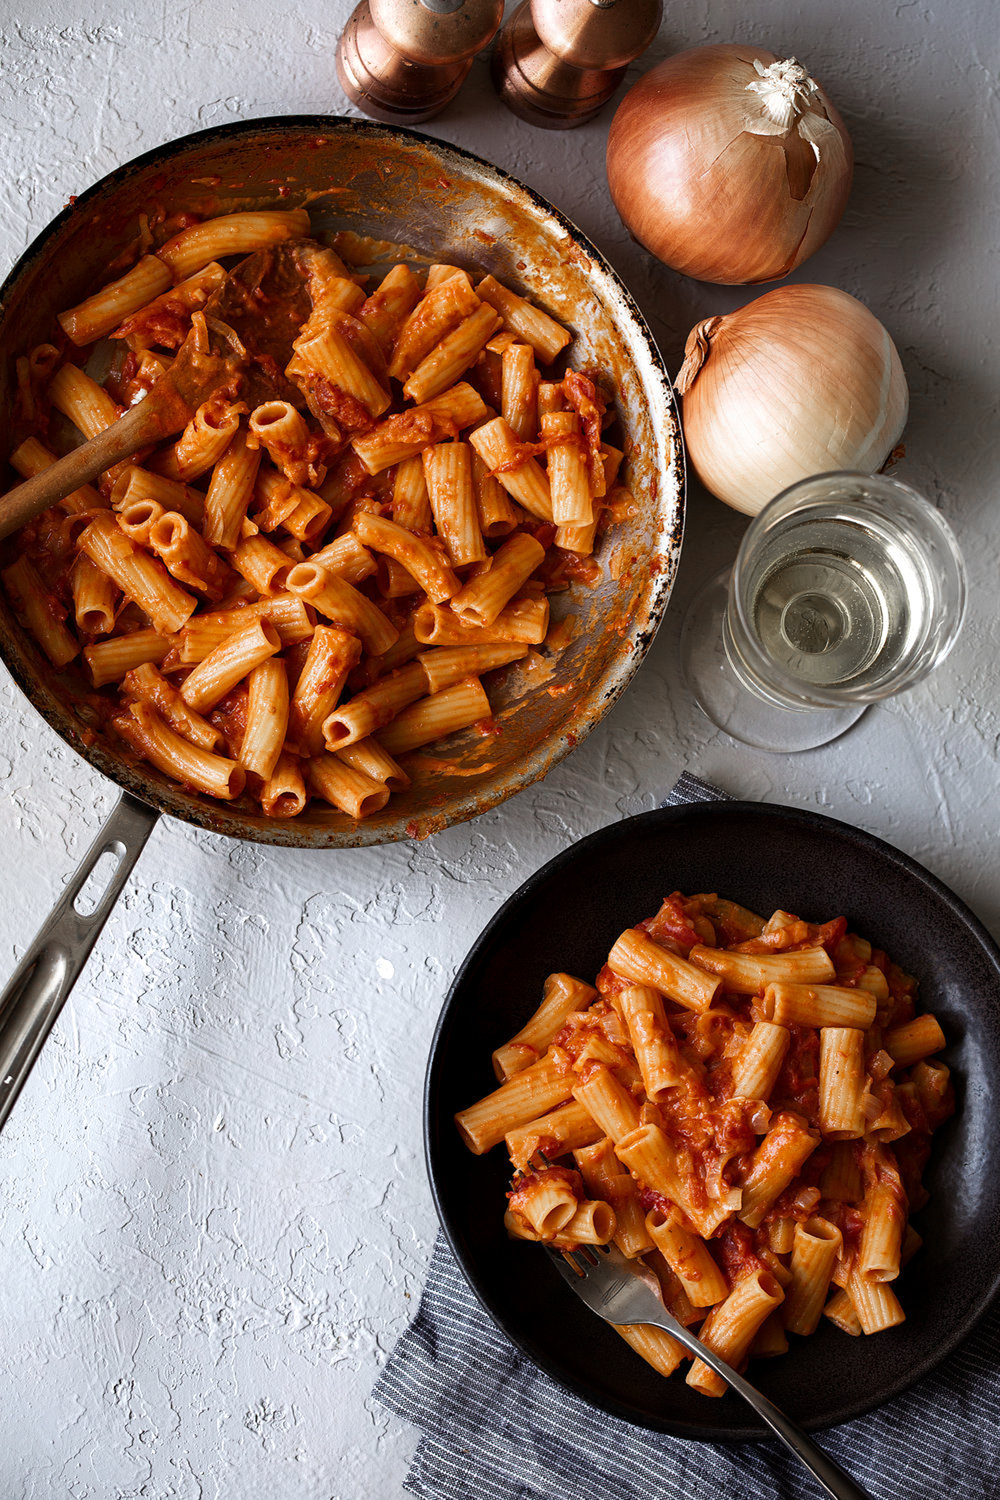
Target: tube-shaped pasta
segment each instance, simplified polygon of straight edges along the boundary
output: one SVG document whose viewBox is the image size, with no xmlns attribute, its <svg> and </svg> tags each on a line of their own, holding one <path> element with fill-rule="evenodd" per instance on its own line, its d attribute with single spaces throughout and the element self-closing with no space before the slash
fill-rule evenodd
<svg viewBox="0 0 1000 1500">
<path fill-rule="evenodd" d="M 431 533 L 433 520 L 421 456 L 417 454 L 400 462 L 397 466 L 393 489 L 392 516 L 395 523 L 412 532 Z"/>
<path fill-rule="evenodd" d="M 137 499 L 128 502 L 117 511 L 118 523 L 123 533 L 139 546 L 148 546 L 151 527 L 164 513 L 163 508 L 156 500 Z"/>
<path fill-rule="evenodd" d="M 378 418 L 390 405 L 390 395 L 338 327 L 331 320 L 319 335 L 294 340 L 292 347 L 305 369 L 314 372 L 361 404 L 372 418 Z"/>
<path fill-rule="evenodd" d="M 490 471 L 514 499 L 533 515 L 544 521 L 552 521 L 552 510 L 549 480 L 541 466 L 530 454 L 526 454 L 503 417 L 497 417 L 476 428 L 470 435 L 469 440 Z"/>
<path fill-rule="evenodd" d="M 929 1013 L 924 1013 L 907 1022 L 886 1032 L 882 1043 L 899 1070 L 905 1068 L 944 1048 L 946 1040 L 940 1025 L 935 1016 Z"/>
<path fill-rule="evenodd" d="M 111 721 L 115 730 L 160 771 L 186 786 L 224 800 L 232 800 L 240 795 L 245 785 L 245 770 L 236 762 L 196 746 L 175 732 L 149 703 L 134 700 L 129 706 L 129 713 L 118 715 Z"/>
<path fill-rule="evenodd" d="M 299 758 L 287 750 L 282 750 L 272 774 L 264 784 L 260 796 L 262 809 L 267 817 L 286 818 L 297 816 L 303 811 L 307 801 L 307 795 Z"/>
<path fill-rule="evenodd" d="M 333 576 L 310 561 L 297 564 L 287 573 L 286 586 L 290 592 L 297 594 L 334 623 L 360 636 L 366 651 L 373 655 L 382 655 L 398 638 L 398 632 L 378 607 L 341 578 Z"/>
<path fill-rule="evenodd" d="M 773 984 L 806 986 L 825 983 L 835 977 L 835 968 L 825 948 L 817 947 L 789 953 L 769 954 L 744 954 L 696 945 L 689 952 L 690 962 L 708 973 L 718 976 L 725 989 L 733 993 L 753 995 Z"/>
<path fill-rule="evenodd" d="M 552 1237 L 552 1244 L 557 1248 L 572 1248 L 580 1244 L 607 1245 L 617 1232 L 617 1219 L 613 1207 L 603 1200 L 589 1200 L 579 1204 L 576 1212 L 568 1223 Z"/>
<path fill-rule="evenodd" d="M 200 405 L 176 443 L 149 460 L 148 467 L 170 479 L 187 482 L 208 471 L 220 461 L 239 431 L 239 413 L 232 405 L 211 400 Z M 211 515 L 206 497 L 206 519 Z M 207 539 L 213 542 L 213 536 L 207 533 Z"/>
<path fill-rule="evenodd" d="M 477 452 L 473 448 L 472 459 L 472 469 L 473 485 L 480 528 L 484 537 L 491 539 L 509 534 L 517 526 L 519 512 L 503 487 Z"/>
<path fill-rule="evenodd" d="M 765 991 L 762 1006 L 765 1017 L 779 1025 L 794 1025 L 816 1027 L 854 1027 L 865 1029 L 873 1023 L 876 1009 L 875 996 L 861 989 L 818 984 L 814 986 L 795 983 L 769 983 Z"/>
<path fill-rule="evenodd" d="M 751 1157 L 749 1170 L 742 1187 L 742 1203 L 737 1217 L 751 1228 L 757 1228 L 771 1205 L 786 1188 L 819 1143 L 820 1136 L 811 1130 L 801 1117 L 790 1111 L 776 1114 L 772 1117 L 769 1130 Z"/>
<path fill-rule="evenodd" d="M 460 591 L 461 584 L 451 567 L 441 544 L 437 539 L 417 535 L 392 520 L 379 516 L 361 512 L 354 519 L 354 534 L 360 543 L 393 558 L 410 573 L 433 603 L 442 603 Z"/>
<path fill-rule="evenodd" d="M 346 532 L 309 557 L 309 561 L 316 566 L 354 586 L 376 573 L 376 563 L 370 552 L 361 544 L 354 532 Z"/>
<path fill-rule="evenodd" d="M 476 285 L 476 295 L 492 306 L 501 317 L 505 327 L 510 329 L 521 339 L 530 344 L 543 364 L 550 364 L 571 340 L 571 334 L 546 313 L 498 282 L 491 274 Z"/>
<path fill-rule="evenodd" d="M 681 1056 L 677 1042 L 669 1025 L 659 991 L 646 985 L 627 985 L 616 996 L 620 1012 L 627 1025 L 636 1059 L 648 1098 L 654 1102 L 665 1098 L 669 1089 L 676 1086 L 690 1071 Z"/>
<path fill-rule="evenodd" d="M 428 400 L 456 382 L 474 362 L 499 323 L 496 313 L 486 304 L 480 304 L 473 313 L 442 339 L 424 358 L 403 385 L 404 396 L 417 403 Z"/>
<path fill-rule="evenodd" d="M 853 1304 L 846 1290 L 838 1289 L 833 1294 L 823 1310 L 823 1314 L 842 1331 L 854 1337 L 862 1335 L 862 1328 Z"/>
<path fill-rule="evenodd" d="M 219 601 L 233 580 L 232 571 L 182 515 L 176 512 L 164 512 L 152 522 L 148 530 L 148 545 L 161 559 L 172 575 L 181 582 L 206 594 L 213 601 Z"/>
<path fill-rule="evenodd" d="M 418 660 L 400 668 L 377 681 L 374 685 L 357 694 L 347 703 L 331 711 L 322 724 L 323 738 L 328 750 L 338 750 L 367 737 L 390 723 L 403 708 L 427 694 L 427 678 Z"/>
<path fill-rule="evenodd" d="M 573 1080 L 572 1097 L 587 1110 L 600 1128 L 616 1145 L 636 1130 L 639 1124 L 639 1109 L 631 1093 L 622 1086 L 603 1062 L 588 1063 L 582 1074 Z"/>
<path fill-rule="evenodd" d="M 33 436 L 27 438 L 11 453 L 9 462 L 18 474 L 25 478 L 29 478 L 45 470 L 57 461 L 56 456 L 37 438 Z M 60 508 L 68 514 L 80 514 L 107 507 L 107 503 L 98 491 L 91 484 L 85 484 L 64 497 L 59 503 Z"/>
<path fill-rule="evenodd" d="M 317 495 L 286 477 L 268 465 L 262 464 L 257 476 L 255 494 L 262 507 L 254 513 L 253 522 L 262 530 L 271 531 L 281 526 L 297 539 L 310 544 L 326 530 L 332 515 L 332 507 Z"/>
<path fill-rule="evenodd" d="M 83 370 L 71 364 L 64 364 L 55 373 L 49 383 L 47 393 L 52 405 L 72 422 L 88 440 L 95 437 L 117 420 L 122 411 L 112 397 Z"/>
<path fill-rule="evenodd" d="M 360 820 L 382 810 L 389 798 L 389 788 L 383 783 L 374 781 L 345 763 L 337 756 L 322 753 L 306 761 L 306 773 L 309 786 L 315 793 L 352 818 Z"/>
<path fill-rule="evenodd" d="M 767 1101 L 777 1078 L 790 1043 L 790 1033 L 785 1027 L 766 1021 L 757 1021 L 734 1063 L 732 1081 L 732 1095 Z"/>
<path fill-rule="evenodd" d="M 781 1304 L 784 1293 L 771 1271 L 761 1269 L 742 1277 L 722 1303 L 712 1309 L 699 1331 L 699 1337 L 713 1353 L 735 1368 L 743 1361 L 758 1330 L 773 1310 Z M 727 1388 L 725 1381 L 700 1359 L 695 1359 L 686 1378 L 688 1384 L 708 1395 L 721 1396 Z"/>
<path fill-rule="evenodd" d="M 243 766 L 266 781 L 274 771 L 283 747 L 288 723 L 289 705 L 288 679 L 284 664 L 280 659 L 272 657 L 253 668 L 248 677 L 248 691 L 244 734 L 239 758 Z"/>
<path fill-rule="evenodd" d="M 864 1033 L 857 1028 L 825 1026 L 820 1029 L 819 1090 L 819 1122 L 824 1135 L 834 1140 L 854 1139 L 864 1135 L 866 1121 L 863 1101 L 865 1077 L 864 1054 Z"/>
<path fill-rule="evenodd" d="M 807 1335 L 815 1331 L 822 1313 L 834 1266 L 842 1248 L 842 1236 L 838 1227 L 820 1216 L 813 1216 L 804 1223 L 796 1224 L 790 1263 L 791 1278 L 785 1289 L 785 1300 L 782 1311 L 785 1329 L 793 1333 Z"/>
<path fill-rule="evenodd" d="M 497 1089 L 456 1115 L 455 1120 L 464 1141 L 475 1154 L 481 1155 L 500 1142 L 508 1132 L 526 1124 L 573 1097 L 575 1077 L 563 1054 L 551 1049 L 537 1062 L 515 1074 Z"/>
<path fill-rule="evenodd" d="M 634 1258 L 654 1248 L 646 1228 L 645 1217 L 637 1193 L 635 1182 L 616 1157 L 611 1139 L 604 1137 L 574 1149 L 574 1159 L 591 1199 L 602 1199 L 613 1208 L 616 1220 L 614 1236 L 616 1246 L 628 1258 Z M 571 1107 L 582 1111 L 582 1107 L 574 1103 Z"/>
<path fill-rule="evenodd" d="M 642 1184 L 674 1202 L 682 1202 L 682 1195 L 674 1150 L 668 1138 L 659 1125 L 648 1123 L 639 1125 L 627 1135 L 615 1141 L 616 1153 L 622 1162 Z"/>
<path fill-rule="evenodd" d="M 54 666 L 63 667 L 79 653 L 80 645 L 56 610 L 55 603 L 28 557 L 23 555 L 3 571 L 4 586 L 12 602 L 19 605 L 30 630 Z"/>
<path fill-rule="evenodd" d="M 163 511 L 171 511 L 183 515 L 192 526 L 201 527 L 204 520 L 204 495 L 192 487 L 130 463 L 122 468 L 111 489 L 110 496 L 112 507 L 120 513 L 131 503 L 137 500 L 148 500 L 157 503 Z"/>
<path fill-rule="evenodd" d="M 515 342 L 508 345 L 503 351 L 501 357 L 501 414 L 519 441 L 530 442 L 536 438 L 539 426 L 538 399 L 539 382 L 535 364 L 534 351 L 530 345 Z"/>
<path fill-rule="evenodd" d="M 288 210 L 240 212 L 216 217 L 182 230 L 166 242 L 157 253 L 159 258 L 168 268 L 175 282 L 187 278 L 212 261 L 265 248 L 286 239 L 309 235 L 309 214 L 303 209 Z"/>
<path fill-rule="evenodd" d="M 357 637 L 340 628 L 317 625 L 292 697 L 288 724 L 290 735 L 306 756 L 318 754 L 324 747 L 323 725 L 335 708 L 350 672 L 360 659 L 361 643 Z"/>
<path fill-rule="evenodd" d="M 288 401 L 275 398 L 260 404 L 250 413 L 248 424 L 249 431 L 266 450 L 271 460 L 289 482 L 300 486 L 323 481 L 318 466 L 309 456 L 311 436 L 307 423 L 298 410 Z"/>
<path fill-rule="evenodd" d="M 128 671 L 122 679 L 122 688 L 129 696 L 152 705 L 171 728 L 187 740 L 205 750 L 217 751 L 222 747 L 224 739 L 222 733 L 185 703 L 177 689 L 167 681 L 151 662 L 145 662 Z"/>
<path fill-rule="evenodd" d="M 234 546 L 230 554 L 230 563 L 253 587 L 261 596 L 284 591 L 287 587 L 287 580 L 295 564 L 294 560 L 263 535 L 255 535 L 241 540 Z"/>
<path fill-rule="evenodd" d="M 719 986 L 719 981 L 655 942 L 638 928 L 631 928 L 621 935 L 609 954 L 608 965 L 614 972 L 636 984 L 650 986 L 688 1009 L 701 1012 L 708 1009 Z"/>
<path fill-rule="evenodd" d="M 406 264 L 398 264 L 389 271 L 374 292 L 364 300 L 355 314 L 374 336 L 384 356 L 388 359 L 404 322 L 421 297 L 420 285 L 412 271 Z"/>
<path fill-rule="evenodd" d="M 404 382 L 441 340 L 479 307 L 480 302 L 467 275 L 459 272 L 428 288 L 403 323 L 395 342 L 389 367 L 389 375 Z"/>
<path fill-rule="evenodd" d="M 452 646 L 488 645 L 517 642 L 527 645 L 540 644 L 545 640 L 549 622 L 549 605 L 546 597 L 517 597 L 509 603 L 489 626 L 476 626 L 465 623 L 449 608 L 431 603 L 420 606 L 414 616 L 413 626 L 416 639 L 421 645 Z"/>
<path fill-rule="evenodd" d="M 405 753 L 489 718 L 491 711 L 488 698 L 477 677 L 469 677 L 436 694 L 419 700 L 401 711 L 389 726 L 378 733 L 379 742 L 393 756 Z"/>
<path fill-rule="evenodd" d="M 892 1281 L 899 1275 L 904 1230 L 906 1222 L 906 1199 L 898 1176 L 874 1183 L 866 1192 L 864 1209 L 865 1221 L 858 1252 L 857 1267 L 860 1272 L 875 1281 Z"/>
<path fill-rule="evenodd" d="M 480 627 L 492 625 L 509 602 L 544 560 L 546 551 L 537 540 L 528 533 L 518 533 L 500 547 L 493 557 L 488 571 L 470 580 L 454 597 L 451 607 L 464 621 Z"/>
<path fill-rule="evenodd" d="M 429 498 L 437 531 L 447 547 L 452 563 L 456 566 L 485 560 L 488 555 L 479 526 L 471 475 L 471 449 L 466 442 L 454 441 L 429 446 L 423 450 L 423 463 Z"/>
<path fill-rule="evenodd" d="M 58 315 L 59 324 L 75 345 L 82 347 L 106 336 L 126 317 L 136 312 L 171 286 L 172 276 L 164 262 L 157 255 L 145 255 L 129 271 L 77 305 Z"/>
<path fill-rule="evenodd" d="M 75 623 L 82 634 L 89 636 L 109 633 L 114 627 L 118 591 L 113 581 L 84 554 L 79 554 L 70 573 Z"/>
<path fill-rule="evenodd" d="M 345 763 L 372 779 L 386 785 L 390 791 L 401 790 L 411 784 L 411 779 L 376 740 L 370 737 L 335 752 Z"/>
<path fill-rule="evenodd" d="M 477 676 L 523 658 L 529 648 L 522 643 L 502 644 L 462 647 L 443 647 L 420 652 L 418 658 L 427 678 L 428 689 L 432 694 L 439 692 L 465 677 Z"/>
<path fill-rule="evenodd" d="M 505 1143 L 513 1165 L 522 1170 L 530 1164 L 543 1165 L 542 1157 L 555 1158 L 572 1150 L 592 1144 L 601 1137 L 600 1129 L 583 1106 L 572 1100 L 538 1118 L 506 1132 Z"/>
<path fill-rule="evenodd" d="M 133 543 L 124 533 L 111 512 L 98 512 L 79 536 L 78 545 L 102 571 L 112 578 L 122 592 L 148 615 L 153 627 L 163 635 L 180 630 L 195 609 L 195 598 L 178 586 L 161 562 Z"/>
<path fill-rule="evenodd" d="M 681 1226 L 675 1219 L 669 1218 L 657 1208 L 646 1214 L 645 1225 L 649 1237 L 663 1255 L 671 1269 L 681 1282 L 692 1305 L 696 1307 L 712 1306 L 726 1298 L 729 1288 L 724 1274 L 712 1256 L 705 1241 Z"/>
<path fill-rule="evenodd" d="M 375 474 L 421 452 L 430 445 L 455 436 L 461 430 L 487 417 L 485 402 L 468 382 L 460 382 L 449 390 L 399 414 L 386 418 L 369 432 L 352 440 L 353 449 L 369 474 Z"/>
<path fill-rule="evenodd" d="M 199 271 L 153 299 L 125 318 L 110 336 L 125 343 L 134 351 L 141 353 L 155 346 L 159 349 L 178 349 L 183 342 L 190 327 L 191 314 L 202 309 L 209 298 L 221 285 L 225 278 L 225 270 L 216 262 L 210 262 Z"/>
<path fill-rule="evenodd" d="M 83 648 L 83 657 L 93 686 L 98 689 L 110 682 L 120 681 L 130 670 L 147 662 L 162 662 L 170 650 L 170 642 L 165 636 L 152 629 L 143 629 Z"/>
<path fill-rule="evenodd" d="M 846 1289 L 861 1327 L 862 1332 L 869 1335 L 897 1325 L 905 1320 L 905 1314 L 891 1286 L 886 1282 L 864 1274 L 856 1266 L 850 1275 Z"/>
<path fill-rule="evenodd" d="M 249 446 L 247 430 L 234 428 L 227 442 L 213 461 L 214 467 L 204 505 L 204 537 L 208 544 L 234 550 L 240 541 L 243 522 L 254 491 L 261 460 L 260 448 Z"/>
<path fill-rule="evenodd" d="M 283 646 L 296 644 L 310 638 L 314 628 L 303 600 L 291 595 L 278 595 L 239 608 L 194 616 L 183 629 L 174 647 L 176 666 L 189 666 L 201 661 L 234 631 L 255 618 L 266 618 L 278 633 Z"/>
<path fill-rule="evenodd" d="M 558 526 L 586 526 L 593 520 L 593 502 L 591 496 L 588 459 L 577 413 L 572 411 L 556 411 L 541 418 L 541 437 L 551 440 L 547 450 L 547 469 L 551 498 L 553 522 Z"/>
<path fill-rule="evenodd" d="M 541 1240 L 550 1240 L 570 1223 L 577 1211 L 580 1201 L 570 1174 L 561 1168 L 543 1168 L 519 1175 L 515 1180 L 509 1199 L 509 1212 L 523 1219 Z"/>
<path fill-rule="evenodd" d="M 531 1064 L 547 1049 L 569 1015 L 586 1009 L 596 1000 L 598 992 L 592 986 L 563 971 L 548 975 L 544 983 L 541 1002 L 524 1026 L 506 1043 L 494 1050 L 492 1057 L 494 1072 L 501 1081 Z"/>
<path fill-rule="evenodd" d="M 180 688 L 181 696 L 189 706 L 199 712 L 211 708 L 237 684 L 249 675 L 255 667 L 281 650 L 281 640 L 275 628 L 265 619 L 259 617 L 249 621 L 226 638 L 193 669 Z"/>
</svg>

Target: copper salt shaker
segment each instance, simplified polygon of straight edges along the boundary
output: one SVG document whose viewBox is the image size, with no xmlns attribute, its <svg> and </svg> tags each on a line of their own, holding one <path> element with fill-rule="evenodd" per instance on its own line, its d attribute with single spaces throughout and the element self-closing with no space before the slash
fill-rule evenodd
<svg viewBox="0 0 1000 1500">
<path fill-rule="evenodd" d="M 513 113 L 538 126 L 555 129 L 572 128 L 594 117 L 615 91 L 628 66 L 654 39 L 662 16 L 662 0 L 524 0 L 501 30 L 492 57 L 493 81 L 502 100 Z"/>
<path fill-rule="evenodd" d="M 503 0 L 362 0 L 350 17 L 338 44 L 336 64 L 339 81 L 352 102 L 374 118 L 387 123 L 410 124 L 432 118 L 454 97 L 470 69 L 474 54 L 491 42 L 503 16 Z"/>
</svg>

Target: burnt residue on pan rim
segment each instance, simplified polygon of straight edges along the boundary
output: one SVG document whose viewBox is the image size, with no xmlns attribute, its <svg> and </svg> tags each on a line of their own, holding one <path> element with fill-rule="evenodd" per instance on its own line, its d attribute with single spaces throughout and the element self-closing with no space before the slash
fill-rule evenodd
<svg viewBox="0 0 1000 1500">
<path fill-rule="evenodd" d="M 541 224 L 553 225 L 596 266 L 612 288 L 619 309 L 613 321 L 626 317 L 646 356 L 639 376 L 647 408 L 650 402 L 649 384 L 657 384 L 669 431 L 663 435 L 664 462 L 656 464 L 656 507 L 662 526 L 655 550 L 659 569 L 651 571 L 635 620 L 622 635 L 622 648 L 614 665 L 605 668 L 571 723 L 536 744 L 517 766 L 466 791 L 449 794 L 446 805 L 377 824 L 358 823 L 330 811 L 329 822 L 275 821 L 235 806 L 188 794 L 149 767 L 136 765 L 99 741 L 89 743 L 67 707 L 65 691 L 50 686 L 54 675 L 35 648 L 32 662 L 23 631 L 12 632 L 0 618 L 0 647 L 7 668 L 30 702 L 63 740 L 119 786 L 150 806 L 221 835 L 291 847 L 357 847 L 425 836 L 488 811 L 537 781 L 586 737 L 626 689 L 654 638 L 669 599 L 678 564 L 684 529 L 686 478 L 684 450 L 675 395 L 656 342 L 631 294 L 604 256 L 564 214 L 516 178 L 462 148 L 410 130 L 337 116 L 305 115 L 235 122 L 197 132 L 148 151 L 113 170 L 65 207 L 23 252 L 0 287 L 0 318 L 6 310 L 7 299 L 64 227 L 83 216 L 94 200 L 105 199 L 136 175 L 202 148 L 228 145 L 271 134 L 274 148 L 292 146 L 298 138 L 353 137 L 370 144 L 407 142 L 427 153 L 439 169 L 460 171 L 527 204 Z"/>
</svg>

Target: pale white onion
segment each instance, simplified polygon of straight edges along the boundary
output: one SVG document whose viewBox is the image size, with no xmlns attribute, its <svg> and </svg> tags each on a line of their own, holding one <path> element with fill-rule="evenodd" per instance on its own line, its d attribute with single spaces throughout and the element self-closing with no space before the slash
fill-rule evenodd
<svg viewBox="0 0 1000 1500">
<path fill-rule="evenodd" d="M 886 329 L 860 301 L 836 288 L 819 285 L 795 285 L 775 289 L 729 315 L 709 318 L 697 324 L 689 335 L 677 387 L 683 397 L 683 425 L 688 454 L 701 481 L 714 495 L 750 516 L 789 485 L 816 474 L 838 470 L 876 472 L 899 442 L 908 414 L 908 390 L 899 355 Z"/>
<path fill-rule="evenodd" d="M 613 119 L 607 147 L 608 184 L 618 212 L 634 237 L 668 265 L 698 279 L 727 284 L 767 282 L 786 275 L 824 243 L 843 213 L 851 185 L 853 158 L 849 134 L 831 100 L 801 64 L 750 44 L 719 44 L 677 53 L 646 73 L 625 96 Z"/>
</svg>

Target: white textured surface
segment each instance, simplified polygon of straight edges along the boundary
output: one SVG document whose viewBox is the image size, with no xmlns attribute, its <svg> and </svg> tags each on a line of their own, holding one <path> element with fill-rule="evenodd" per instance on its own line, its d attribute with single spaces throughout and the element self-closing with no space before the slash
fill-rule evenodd
<svg viewBox="0 0 1000 1500">
<path fill-rule="evenodd" d="M 747 39 L 799 55 L 825 83 L 852 129 L 859 165 L 844 225 L 797 279 L 835 282 L 865 299 L 897 338 L 914 395 L 902 476 L 941 499 L 971 565 L 972 607 L 960 646 L 931 682 L 869 715 L 837 745 L 789 759 L 751 752 L 712 734 L 685 701 L 675 665 L 679 618 L 695 586 L 734 552 L 744 521 L 695 491 L 675 604 L 631 691 L 599 730 L 543 783 L 486 818 L 419 845 L 325 855 L 263 850 L 160 823 L 0 1141 L 0 1306 L 6 1391 L 0 1409 L 0 1494 L 16 1497 L 350 1500 L 399 1496 L 415 1437 L 368 1403 L 368 1390 L 418 1296 L 435 1222 L 421 1160 L 419 1099 L 427 1045 L 449 977 L 490 913 L 541 863 L 581 834 L 654 803 L 684 765 L 742 795 L 821 809 L 890 839 L 948 881 L 997 932 L 998 575 L 997 280 L 997 27 L 993 0 L 869 5 L 866 0 L 771 0 L 759 25 L 731 0 L 673 0 L 652 57 L 701 41 Z M 344 110 L 332 58 L 349 0 L 301 0 L 291 11 L 259 1 L 139 6 L 137 17 L 95 0 L 84 23 L 66 0 L 34 0 L 28 21 L 0 15 L 0 257 L 5 267 L 71 195 L 129 156 L 204 125 L 274 113 Z M 607 253 L 637 294 L 674 369 L 689 324 L 748 298 L 677 279 L 629 242 L 606 198 L 602 155 L 609 117 L 567 135 L 538 132 L 502 111 L 478 62 L 458 102 L 426 129 L 491 158 L 557 202 Z M 0 977 L 9 972 L 116 794 L 61 744 L 0 673 L 0 829 L 6 869 L 0 913 Z"/>
</svg>

